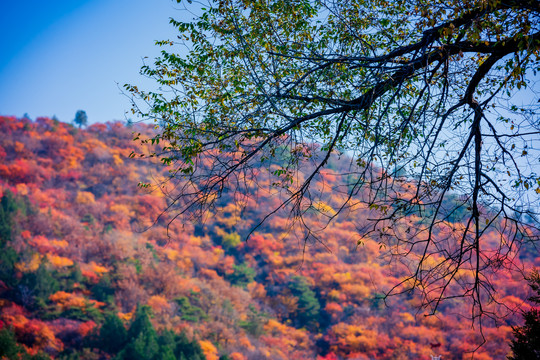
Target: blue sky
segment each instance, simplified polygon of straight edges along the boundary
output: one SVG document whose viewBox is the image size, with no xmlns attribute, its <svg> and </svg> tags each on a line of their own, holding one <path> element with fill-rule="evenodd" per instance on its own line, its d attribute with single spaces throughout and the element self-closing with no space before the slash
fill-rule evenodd
<svg viewBox="0 0 540 360">
<path fill-rule="evenodd" d="M 57 116 L 61 121 L 70 122 L 78 109 L 86 110 L 90 122 L 125 119 L 130 106 L 127 98 L 121 94 L 120 86 L 126 83 L 141 85 L 152 84 L 137 73 L 143 62 L 143 57 L 148 56 L 150 61 L 159 54 L 159 48 L 154 45 L 154 40 L 171 39 L 176 36 L 174 30 L 168 23 L 169 17 L 181 18 L 186 16 L 174 0 L 44 0 L 8 1 L 0 3 L 0 114 L 20 116 L 26 113 L 33 119 L 39 116 Z"/>
</svg>

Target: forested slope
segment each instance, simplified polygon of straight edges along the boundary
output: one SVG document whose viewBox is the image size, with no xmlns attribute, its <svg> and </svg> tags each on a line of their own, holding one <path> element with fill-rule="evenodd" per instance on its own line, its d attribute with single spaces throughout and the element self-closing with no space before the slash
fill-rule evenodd
<svg viewBox="0 0 540 360">
<path fill-rule="evenodd" d="M 336 219 L 318 242 L 303 244 L 287 226 L 286 214 L 276 213 L 245 242 L 244 238 L 262 216 L 279 201 L 272 196 L 247 199 L 242 209 L 224 195 L 218 208 L 204 216 L 204 222 L 195 224 L 178 219 L 169 225 L 170 215 L 158 216 L 168 203 L 162 192 L 137 186 L 139 182 L 152 183 L 167 176 L 167 169 L 149 160 L 128 157 L 133 152 L 142 152 L 132 140 L 135 133 L 151 133 L 151 126 L 115 123 L 95 124 L 83 130 L 48 118 L 31 120 L 0 117 L 0 273 L 0 357 L 47 359 L 263 359 L 428 359 L 430 354 L 440 354 L 444 360 L 468 358 L 484 336 L 487 342 L 475 353 L 475 359 L 505 359 L 512 326 L 522 320 L 500 304 L 486 305 L 498 315 L 511 314 L 503 320 L 484 319 L 482 330 L 473 328 L 461 299 L 445 303 L 434 317 L 417 311 L 419 299 L 414 293 L 381 301 L 384 292 L 399 281 L 400 269 L 398 262 L 388 266 L 387 249 L 375 239 L 364 238 L 358 246 L 358 229 L 373 210 L 358 204 L 356 210 Z M 492 276 L 500 292 L 496 296 L 508 306 L 527 308 L 528 287 L 519 273 L 502 271 Z M 514 259 L 526 269 L 540 264 L 537 252 L 533 247 Z M 325 203 L 314 204 L 313 219 L 332 212 L 332 198 Z M 257 185 L 263 187 L 272 180 L 259 168 Z M 328 171 L 317 180 L 321 186 L 334 180 Z M 421 219 L 409 218 L 410 223 L 420 223 Z M 437 236 L 452 236 L 441 231 Z"/>
</svg>

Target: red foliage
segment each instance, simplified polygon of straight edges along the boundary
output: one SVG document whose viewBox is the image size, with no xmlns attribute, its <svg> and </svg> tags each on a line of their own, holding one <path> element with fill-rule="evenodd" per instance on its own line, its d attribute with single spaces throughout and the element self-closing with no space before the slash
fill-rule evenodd
<svg viewBox="0 0 540 360">
<path fill-rule="evenodd" d="M 190 338 L 200 337 L 208 349 L 215 347 L 237 359 L 261 358 L 334 360 L 348 358 L 406 359 L 426 358 L 433 349 L 448 359 L 457 360 L 481 341 L 461 318 L 462 302 L 449 303 L 437 317 L 416 316 L 417 297 L 413 294 L 397 299 L 387 299 L 388 308 L 379 296 L 403 275 L 399 263 L 393 268 L 395 277 L 389 276 L 378 240 L 365 238 L 357 248 L 358 232 L 371 210 L 361 207 L 335 222 L 321 238 L 325 246 L 297 241 L 285 215 L 278 213 L 246 241 L 223 240 L 229 235 L 243 240 L 253 224 L 280 201 L 277 196 L 244 199 L 247 209 L 234 205 L 232 194 L 224 194 L 217 209 L 206 215 L 204 224 L 193 224 L 178 220 L 168 227 L 171 217 L 157 218 L 169 200 L 161 192 L 150 193 L 137 187 L 137 182 L 150 182 L 163 171 L 154 164 L 124 157 L 133 149 L 132 131 L 150 133 L 151 126 L 141 125 L 129 129 L 120 123 L 92 124 L 85 131 L 44 117 L 33 121 L 0 116 L 0 194 L 8 187 L 21 199 L 26 197 L 36 204 L 27 217 L 17 216 L 13 247 L 22 254 L 20 260 L 25 263 L 34 258 L 47 264 L 51 273 L 61 275 L 63 287 L 48 296 L 43 312 L 57 310 L 54 316 L 75 309 L 87 316 L 98 311 L 123 311 L 121 318 L 128 323 L 138 304 L 148 304 L 152 308 L 153 322 L 158 329 L 170 328 L 185 331 Z M 17 298 L 19 289 L 0 283 L 0 327 L 12 326 L 20 342 L 34 351 L 47 348 L 53 353 L 65 347 L 79 348 L 96 327 L 95 322 L 61 318 L 43 322 L 36 313 L 1 297 Z M 521 306 L 527 295 L 525 283 L 509 273 L 501 273 L 491 279 L 501 291 L 499 298 L 516 307 Z M 495 328 L 486 323 L 484 330 L 490 341 L 481 355 L 483 359 L 505 357 L 510 326 Z M 286 317 L 299 313 L 307 298 L 319 302 L 320 308 L 312 333 L 295 319 Z M 294 293 L 292 278 L 302 276 L 313 295 Z M 323 172 L 316 186 L 328 185 L 339 180 L 334 172 Z M 329 214 L 336 199 L 330 197 L 314 207 Z M 254 270 L 256 277 L 244 285 L 241 272 L 248 267 Z M 263 168 L 255 170 L 261 187 L 269 184 Z M 451 239 L 451 228 L 441 225 L 435 235 Z M 75 264 L 84 276 L 75 284 L 66 280 L 74 276 Z M 17 264 L 29 277 L 36 269 Z M 104 294 L 109 294 L 114 306 L 103 303 Z M 316 216 L 305 221 L 320 221 Z M 497 234 L 487 234 L 488 241 Z M 420 219 L 410 218 L 411 223 Z"/>
</svg>

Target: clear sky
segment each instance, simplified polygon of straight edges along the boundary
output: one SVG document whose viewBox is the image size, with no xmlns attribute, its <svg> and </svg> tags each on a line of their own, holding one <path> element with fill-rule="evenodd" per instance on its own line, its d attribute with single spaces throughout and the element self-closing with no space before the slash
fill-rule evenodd
<svg viewBox="0 0 540 360">
<path fill-rule="evenodd" d="M 39 0 L 11 1 L 0 1 L 0 115 L 22 116 L 26 113 L 33 119 L 39 116 L 57 116 L 61 121 L 70 122 L 78 109 L 86 110 L 90 122 L 127 119 L 125 113 L 130 107 L 129 102 L 119 89 L 124 83 L 141 84 L 150 84 L 137 73 L 143 62 L 143 57 L 148 56 L 150 61 L 159 54 L 160 48 L 154 45 L 155 40 L 174 39 L 176 35 L 168 20 L 171 16 L 178 19 L 187 17 L 173 0 Z"/>
</svg>

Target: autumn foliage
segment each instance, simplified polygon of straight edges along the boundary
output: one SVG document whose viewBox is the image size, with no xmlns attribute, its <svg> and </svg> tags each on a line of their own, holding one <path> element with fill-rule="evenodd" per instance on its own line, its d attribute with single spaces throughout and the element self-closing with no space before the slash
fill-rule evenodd
<svg viewBox="0 0 540 360">
<path fill-rule="evenodd" d="M 245 237 L 275 200 L 270 196 L 240 210 L 225 194 L 216 209 L 206 215 L 203 223 L 171 222 L 170 213 L 157 217 L 168 204 L 163 190 L 137 186 L 167 177 L 167 169 L 154 162 L 128 157 L 133 151 L 140 152 L 132 140 L 134 134 L 152 132 L 150 125 L 126 126 L 120 123 L 95 124 L 83 129 L 43 117 L 33 121 L 11 117 L 0 117 L 0 259 L 0 340 L 15 344 L 12 353 L 63 359 L 128 358 L 152 350 L 152 359 L 179 359 L 189 353 L 208 360 L 229 359 L 429 359 L 429 354 L 440 355 L 446 360 L 463 360 L 482 343 L 488 341 L 474 353 L 477 359 L 502 359 L 508 356 L 512 327 L 520 324 L 520 315 L 511 315 L 518 306 L 527 311 L 528 288 L 521 275 L 503 271 L 492 275 L 502 304 L 487 304 L 489 310 L 501 316 L 485 320 L 481 331 L 466 320 L 461 300 L 446 303 L 434 317 L 417 312 L 419 300 L 416 293 L 384 299 L 383 294 L 401 278 L 399 264 L 388 265 L 387 250 L 375 239 L 363 239 L 357 247 L 357 230 L 373 209 L 362 208 L 336 219 L 324 234 L 323 245 L 299 242 L 283 214 L 276 214 L 245 242 Z M 524 256 L 514 258 L 527 268 L 540 265 L 539 253 L 525 249 Z M 311 221 L 317 221 L 317 214 L 332 214 L 333 198 L 319 204 Z M 122 346 L 107 343 L 107 331 L 123 335 Z M 331 173 L 324 173 L 319 182 L 333 181 Z M 262 170 L 257 185 L 265 187 Z M 436 236 L 447 236 L 448 225 Z"/>
</svg>

